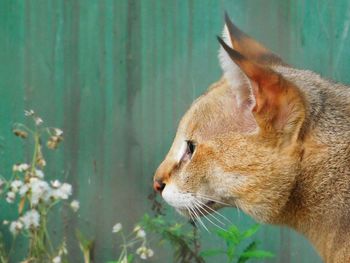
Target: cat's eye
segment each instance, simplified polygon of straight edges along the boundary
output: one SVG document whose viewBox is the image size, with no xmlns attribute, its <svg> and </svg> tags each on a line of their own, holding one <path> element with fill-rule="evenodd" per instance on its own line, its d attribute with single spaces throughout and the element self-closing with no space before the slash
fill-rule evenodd
<svg viewBox="0 0 350 263">
<path fill-rule="evenodd" d="M 195 150 L 196 146 L 194 142 L 190 140 L 186 141 L 187 143 L 187 153 L 191 155 L 192 156 Z"/>
<path fill-rule="evenodd" d="M 192 157 L 196 149 L 196 145 L 194 141 L 190 140 L 186 140 L 185 143 L 186 141 L 186 150 L 183 154 L 182 158 L 181 159 L 182 162 L 186 162 L 190 160 L 191 160 Z"/>
</svg>

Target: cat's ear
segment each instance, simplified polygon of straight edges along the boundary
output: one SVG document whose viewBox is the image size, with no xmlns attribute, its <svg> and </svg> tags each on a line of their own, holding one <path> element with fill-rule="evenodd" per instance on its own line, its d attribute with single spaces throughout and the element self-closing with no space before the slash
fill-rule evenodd
<svg viewBox="0 0 350 263">
<path fill-rule="evenodd" d="M 223 38 L 228 45 L 237 51 L 247 58 L 256 62 L 260 64 L 271 65 L 281 65 L 279 64 L 287 65 L 282 59 L 264 46 L 260 43 L 249 36 L 243 32 L 236 26 L 232 22 L 229 17 L 227 13 L 225 13 L 225 26 L 223 36 Z"/>
<path fill-rule="evenodd" d="M 239 68 L 241 74 L 243 74 L 248 82 L 244 85 L 240 84 L 240 90 L 239 92 L 241 103 L 238 107 L 249 107 L 259 128 L 259 132 L 265 136 L 283 136 L 283 141 L 291 139 L 296 140 L 305 117 L 305 102 L 298 88 L 267 66 L 256 63 L 254 60 L 247 58 L 242 54 L 235 50 L 219 37 L 218 38 L 221 46 L 234 65 Z M 242 94 L 248 94 L 245 98 Z M 236 86 L 231 87 L 235 89 Z"/>
<path fill-rule="evenodd" d="M 282 65 L 286 65 L 280 58 L 261 44 L 255 40 L 250 37 L 239 29 L 234 25 L 226 13 L 225 14 L 225 24 L 222 36 L 223 39 L 227 45 L 240 53 L 247 58 L 256 62 L 263 65 L 270 65 L 275 64 Z M 232 60 L 224 49 L 221 46 L 219 52 L 219 57 L 220 63 L 224 73 L 225 77 L 231 85 L 235 87 L 237 104 L 240 105 L 243 103 L 246 103 L 247 91 L 245 88 L 247 81 L 244 75 L 240 69 Z"/>
</svg>

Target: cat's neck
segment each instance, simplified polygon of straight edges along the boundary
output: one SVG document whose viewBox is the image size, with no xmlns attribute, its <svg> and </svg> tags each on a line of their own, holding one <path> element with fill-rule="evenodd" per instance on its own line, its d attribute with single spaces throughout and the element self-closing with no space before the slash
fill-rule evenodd
<svg viewBox="0 0 350 263">
<path fill-rule="evenodd" d="M 302 158 L 300 174 L 297 176 L 295 185 L 291 193 L 290 198 L 283 212 L 279 223 L 287 225 L 293 228 L 307 237 L 327 262 L 335 262 L 337 263 L 350 262 L 350 168 L 348 160 L 349 152 L 346 145 L 342 147 L 338 145 L 321 147 L 321 143 L 314 142 L 307 142 Z M 338 152 L 342 150 L 342 155 Z"/>
</svg>

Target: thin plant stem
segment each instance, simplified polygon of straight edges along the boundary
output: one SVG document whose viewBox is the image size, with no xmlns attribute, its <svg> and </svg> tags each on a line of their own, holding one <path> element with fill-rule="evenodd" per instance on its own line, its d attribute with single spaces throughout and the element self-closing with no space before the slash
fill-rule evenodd
<svg viewBox="0 0 350 263">
<path fill-rule="evenodd" d="M 14 234 L 11 244 L 10 249 L 8 254 L 8 258 L 10 258 L 12 253 L 13 252 L 16 241 L 17 236 L 15 235 Z"/>
<path fill-rule="evenodd" d="M 121 232 L 121 236 L 123 241 L 123 246 L 122 244 L 123 249 L 121 254 L 120 255 L 118 259 L 118 261 L 122 260 L 123 257 L 127 257 L 126 258 L 128 257 L 127 250 L 127 244 L 125 236 L 123 232 Z"/>
<path fill-rule="evenodd" d="M 43 234 L 44 238 L 47 242 L 49 246 L 50 251 L 52 254 L 54 250 L 53 247 L 49 234 L 47 227 L 47 213 L 48 212 L 44 211 L 40 214 L 42 214 L 42 228 L 44 233 Z"/>
<path fill-rule="evenodd" d="M 90 254 L 89 250 L 84 250 L 84 254 L 83 252 L 84 256 L 84 263 L 90 263 Z"/>
<path fill-rule="evenodd" d="M 34 135 L 34 151 L 32 161 L 31 168 L 31 172 L 33 173 L 35 168 L 35 164 L 37 159 L 38 149 L 40 147 L 39 144 L 39 134 L 36 132 Z"/>
</svg>

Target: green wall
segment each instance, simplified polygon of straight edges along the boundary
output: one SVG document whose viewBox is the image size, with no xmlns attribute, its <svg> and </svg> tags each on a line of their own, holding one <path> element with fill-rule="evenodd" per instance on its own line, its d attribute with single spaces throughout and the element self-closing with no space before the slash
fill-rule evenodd
<svg viewBox="0 0 350 263">
<path fill-rule="evenodd" d="M 348 34 L 350 25 L 350 3 L 346 0 L 237 0 L 233 1 L 195 0 L 166 0 L 64 1 L 44 0 L 30 1 L 0 0 L 0 174 L 9 175 L 12 163 L 21 160 L 27 155 L 25 147 L 11 133 L 12 124 L 16 121 L 24 121 L 23 109 L 33 109 L 40 114 L 46 123 L 63 128 L 65 135 L 64 145 L 56 154 L 48 153 L 48 161 L 51 166 L 47 172 L 48 177 L 66 179 L 74 185 L 75 197 L 81 201 L 81 209 L 77 217 L 67 217 L 64 210 L 56 220 L 56 231 L 69 234 L 78 226 L 97 240 L 94 250 L 96 262 L 103 262 L 115 255 L 117 242 L 111 233 L 112 224 L 119 221 L 129 227 L 150 207 L 146 197 L 151 191 L 151 179 L 155 169 L 166 153 L 174 136 L 178 121 L 193 99 L 205 91 L 209 84 L 218 79 L 221 74 L 217 59 L 218 43 L 214 37 L 222 31 L 224 9 L 228 12 L 235 23 L 279 54 L 292 65 L 313 70 L 339 81 L 350 82 L 350 38 Z M 274 251 L 277 255 L 274 262 L 320 262 L 319 258 L 305 239 L 287 229 L 266 226 L 259 233 L 264 248 Z M 251 225 L 254 221 L 232 209 L 224 212 L 242 227 Z M 78 246 L 69 238 L 72 262 L 81 262 Z M 10 218 L 15 214 L 8 206 L 1 206 L 0 220 Z M 205 233 L 206 246 L 210 246 L 216 239 Z M 153 262 L 169 262 L 162 255 L 156 255 Z M 59 222 L 65 222 L 65 227 L 59 227 Z"/>
</svg>

